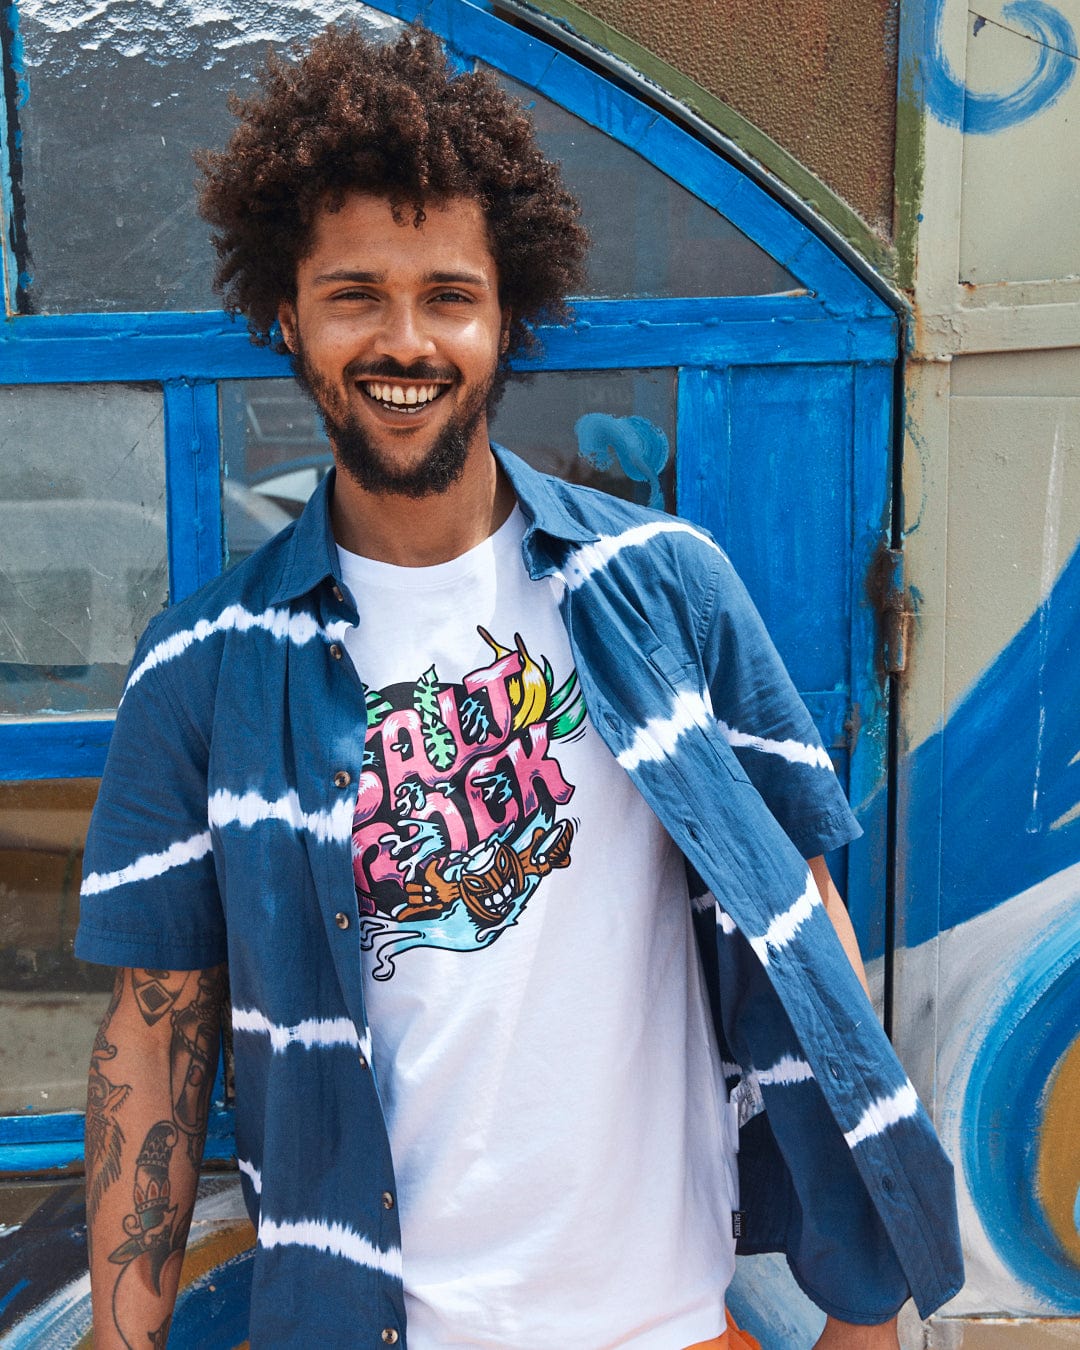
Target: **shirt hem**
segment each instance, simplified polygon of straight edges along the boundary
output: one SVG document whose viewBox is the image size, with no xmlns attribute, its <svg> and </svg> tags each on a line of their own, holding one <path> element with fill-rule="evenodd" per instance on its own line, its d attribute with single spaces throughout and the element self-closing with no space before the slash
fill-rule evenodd
<svg viewBox="0 0 1080 1350">
<path fill-rule="evenodd" d="M 787 1264 L 796 1283 L 802 1291 L 819 1309 L 835 1319 L 854 1325 L 867 1326 L 876 1326 L 885 1324 L 895 1318 L 911 1294 L 906 1293 L 898 1304 L 891 1305 L 891 1311 L 855 1309 L 836 1303 L 813 1288 L 799 1274 L 790 1256 L 786 1255 Z"/>
<path fill-rule="evenodd" d="M 75 943 L 76 958 L 90 963 L 111 966 L 136 966 L 142 968 L 189 970 L 204 969 L 225 963 L 227 959 L 226 945 L 220 942 L 181 946 L 165 943 L 148 935 L 121 934 L 98 929 L 94 930 L 80 926 Z"/>
</svg>

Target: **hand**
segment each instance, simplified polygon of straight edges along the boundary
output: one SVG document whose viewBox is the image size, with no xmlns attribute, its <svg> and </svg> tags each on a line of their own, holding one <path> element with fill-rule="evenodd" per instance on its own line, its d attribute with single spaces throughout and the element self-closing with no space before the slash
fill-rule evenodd
<svg viewBox="0 0 1080 1350">
<path fill-rule="evenodd" d="M 813 1350 L 899 1350 L 899 1344 L 896 1318 L 878 1326 L 864 1326 L 843 1322 L 830 1316 L 821 1335 L 815 1345 Z"/>
</svg>

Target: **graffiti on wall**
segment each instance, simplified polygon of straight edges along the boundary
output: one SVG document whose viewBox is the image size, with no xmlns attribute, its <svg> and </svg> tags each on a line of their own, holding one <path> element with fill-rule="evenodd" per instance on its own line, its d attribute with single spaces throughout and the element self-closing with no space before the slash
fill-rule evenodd
<svg viewBox="0 0 1080 1350">
<path fill-rule="evenodd" d="M 1060 98 L 1076 75 L 1078 46 L 1075 28 L 1061 11 L 1042 0 L 1016 0 L 1004 5 L 1000 13 L 1011 29 L 1030 40 L 1033 67 L 1015 88 L 995 93 L 971 90 L 957 76 L 942 47 L 941 32 L 946 0 L 928 0 L 924 19 L 929 38 L 923 72 L 927 105 L 937 119 L 948 126 L 961 127 L 966 134 L 989 135 L 1033 118 Z M 975 32 L 992 20 L 976 13 L 972 19 Z"/>
<path fill-rule="evenodd" d="M 90 1288 L 87 1270 L 85 1203 L 81 1182 L 66 1182 L 40 1187 L 40 1198 L 20 1222 L 0 1225 L 0 1345 L 6 1350 L 89 1350 L 92 1345 Z M 240 1217 L 239 1185 L 233 1178 L 203 1178 L 169 1338 L 169 1350 L 246 1350 L 253 1231 L 246 1219 Z"/>
<path fill-rule="evenodd" d="M 904 976 L 917 977 L 920 962 L 939 983 L 939 1125 L 945 1145 L 959 1165 L 969 1280 L 965 1298 L 992 1307 L 1062 1314 L 1080 1313 L 1080 991 L 1080 686 L 1076 678 L 1076 616 L 1080 611 L 1080 547 L 1029 620 L 955 709 L 944 728 L 914 751 L 905 768 L 908 815 L 903 941 Z"/>
</svg>

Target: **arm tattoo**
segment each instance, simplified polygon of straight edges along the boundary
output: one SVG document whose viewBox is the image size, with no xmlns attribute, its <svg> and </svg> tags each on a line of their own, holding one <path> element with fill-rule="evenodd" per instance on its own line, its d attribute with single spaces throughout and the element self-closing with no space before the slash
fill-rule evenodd
<svg viewBox="0 0 1080 1350">
<path fill-rule="evenodd" d="M 147 1026 L 153 1026 L 173 1007 L 187 982 L 188 972 L 144 969 L 134 969 L 132 973 L 135 998 Z"/>
<path fill-rule="evenodd" d="M 213 1070 L 220 1028 L 221 1012 L 228 986 L 224 966 L 200 972 L 196 996 L 192 1002 L 172 1013 L 173 1031 L 171 1065 L 173 1112 L 174 1121 L 187 1137 L 187 1152 L 192 1165 L 197 1167 L 205 1142 L 213 1081 Z"/>
<path fill-rule="evenodd" d="M 124 1217 L 123 1227 L 128 1239 L 108 1255 L 111 1262 L 122 1267 L 113 1290 L 113 1321 L 130 1350 L 143 1350 L 147 1346 L 165 1345 L 171 1314 L 167 1307 L 171 1282 L 163 1282 L 164 1273 L 181 1263 L 191 1215 L 178 1219 L 178 1207 L 171 1204 L 170 1165 L 179 1134 L 172 1121 L 163 1120 L 150 1127 L 136 1161 L 132 1211 Z M 148 1315 L 145 1307 L 148 1294 L 152 1305 Z M 131 1293 L 142 1297 L 126 1298 L 132 1285 Z"/>
<path fill-rule="evenodd" d="M 109 1253 L 108 1262 L 121 1268 L 112 1291 L 113 1323 L 129 1350 L 165 1349 L 171 1321 L 173 1296 L 193 1214 L 193 1205 L 171 1203 L 174 1154 L 197 1170 L 205 1144 L 223 1008 L 228 1004 L 228 969 L 223 966 L 199 972 L 194 980 L 190 971 L 132 970 L 132 993 L 144 1023 L 151 1028 L 170 1015 L 160 1034 L 169 1036 L 169 1118 L 158 1120 L 146 1134 L 136 1159 L 131 1208 L 122 1221 L 125 1239 Z M 134 1089 L 129 1084 L 112 1084 L 102 1070 L 119 1052 L 109 1039 L 110 1024 L 124 992 L 124 972 L 117 975 L 112 1001 L 95 1039 L 91 1065 L 86 1124 L 87 1212 L 93 1222 L 105 1190 L 120 1178 L 126 1141 L 117 1113 Z M 188 1196 L 187 1175 L 181 1195 Z M 176 1152 L 183 1137 L 184 1153 Z"/>
<path fill-rule="evenodd" d="M 121 1154 L 125 1138 L 117 1113 L 131 1091 L 130 1085 L 112 1083 L 102 1071 L 102 1066 L 116 1057 L 117 1049 L 108 1039 L 109 1028 L 123 991 L 124 971 L 119 969 L 116 976 L 111 1001 L 95 1037 L 90 1066 L 85 1124 L 85 1152 L 88 1178 L 87 1203 L 88 1218 L 92 1223 L 107 1188 L 118 1179 L 121 1169 Z"/>
</svg>

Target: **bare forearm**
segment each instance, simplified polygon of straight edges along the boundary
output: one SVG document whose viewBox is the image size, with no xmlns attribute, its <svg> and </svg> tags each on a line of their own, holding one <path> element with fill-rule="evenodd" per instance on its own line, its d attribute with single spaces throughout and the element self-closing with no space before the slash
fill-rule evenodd
<svg viewBox="0 0 1080 1350">
<path fill-rule="evenodd" d="M 193 1208 L 217 1060 L 222 1005 L 226 986 L 225 967 L 199 972 L 119 970 L 112 1000 L 95 1041 L 90 1070 L 86 1124 L 87 1212 L 96 1350 L 136 1350 L 165 1345 Z"/>
<path fill-rule="evenodd" d="M 813 1350 L 899 1350 L 897 1323 L 895 1318 L 886 1323 L 876 1326 L 865 1326 L 849 1324 L 828 1316 L 824 1330 Z"/>
<path fill-rule="evenodd" d="M 808 864 L 830 919 L 853 968 L 869 998 L 870 992 L 856 936 L 849 915 L 838 890 L 829 873 L 824 857 L 820 856 L 809 860 Z"/>
</svg>

